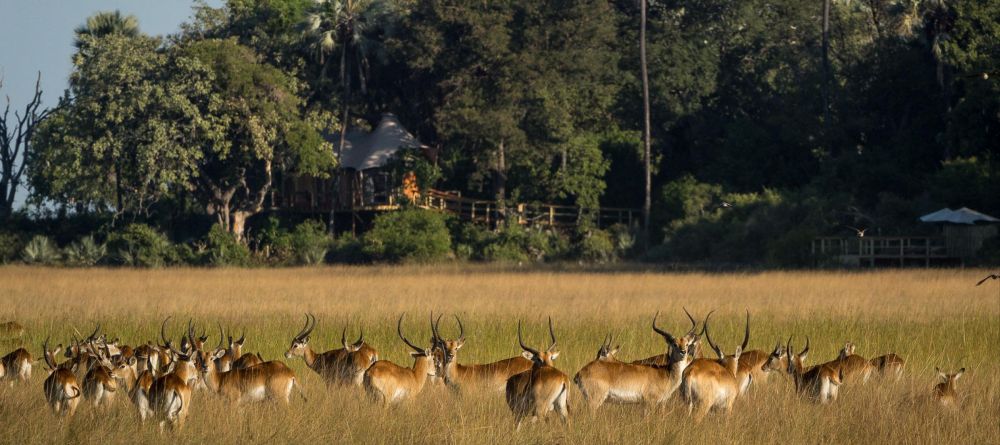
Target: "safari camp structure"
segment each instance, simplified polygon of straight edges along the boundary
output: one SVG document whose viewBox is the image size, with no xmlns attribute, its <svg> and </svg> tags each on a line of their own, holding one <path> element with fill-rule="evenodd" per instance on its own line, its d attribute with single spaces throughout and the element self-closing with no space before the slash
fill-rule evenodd
<svg viewBox="0 0 1000 445">
<path fill-rule="evenodd" d="M 397 178 L 391 168 L 394 158 L 403 150 L 412 150 L 432 162 L 436 162 L 436 151 L 419 140 L 403 126 L 395 115 L 386 113 L 371 132 L 358 129 L 348 130 L 338 154 L 338 168 L 325 178 L 303 175 L 282 177 L 271 196 L 272 211 L 297 213 L 326 219 L 340 230 L 348 228 L 354 231 L 359 223 L 363 224 L 377 213 L 397 210 L 407 203 L 424 208 L 450 213 L 463 220 L 495 227 L 502 221 L 511 218 L 523 225 L 542 225 L 550 227 L 572 227 L 583 218 L 590 218 L 603 228 L 613 224 L 636 225 L 641 218 L 638 209 L 615 208 L 583 209 L 573 206 L 538 203 L 509 203 L 501 208 L 496 201 L 463 197 L 460 193 L 432 189 L 419 191 L 415 175 L 411 171 Z M 335 147 L 340 147 L 340 133 L 330 133 L 325 136 Z"/>
<path fill-rule="evenodd" d="M 928 235 L 917 236 L 861 236 L 821 237 L 812 240 L 812 255 L 819 260 L 827 259 L 847 266 L 868 267 L 893 266 L 923 266 L 960 265 L 975 256 L 986 240 L 997 237 L 1000 219 L 965 207 L 957 209 L 944 208 L 919 217 L 918 221 L 926 226 Z"/>
</svg>

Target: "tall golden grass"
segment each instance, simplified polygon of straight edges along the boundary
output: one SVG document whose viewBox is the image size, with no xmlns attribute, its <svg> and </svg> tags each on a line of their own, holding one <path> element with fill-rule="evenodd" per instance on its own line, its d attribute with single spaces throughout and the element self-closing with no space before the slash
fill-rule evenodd
<svg viewBox="0 0 1000 445">
<path fill-rule="evenodd" d="M 65 344 L 75 330 L 88 331 L 99 321 L 104 331 L 132 343 L 158 339 L 159 322 L 169 314 L 176 318 L 171 334 L 178 338 L 183 321 L 191 317 L 217 340 L 215 322 L 248 332 L 245 350 L 280 360 L 308 310 L 318 317 L 310 345 L 321 350 L 337 347 L 343 325 L 356 336 L 359 326 L 384 358 L 409 366 L 408 348 L 395 335 L 395 320 L 405 311 L 407 336 L 419 344 L 429 343 L 429 311 L 461 314 L 468 339 L 459 356 L 462 363 L 491 361 L 517 355 L 516 321 L 525 320 L 527 341 L 537 346 L 547 342 L 545 316 L 553 316 L 561 353 L 556 365 L 570 376 L 592 359 L 607 332 L 622 344 L 622 359 L 640 358 L 662 352 L 665 346 L 649 325 L 654 311 L 662 310 L 661 325 L 677 333 L 689 327 L 681 306 L 702 317 L 713 308 L 713 338 L 729 353 L 741 339 L 744 307 L 752 312 L 751 348 L 768 350 L 792 334 L 799 349 L 808 335 L 813 343 L 808 364 L 833 359 L 845 341 L 853 341 L 866 358 L 894 351 L 908 361 L 902 381 L 846 385 L 836 403 L 820 407 L 794 395 L 790 380 L 777 374 L 738 400 L 732 416 L 711 413 L 702 424 L 694 425 L 677 399 L 654 411 L 627 405 L 607 405 L 595 413 L 588 413 L 576 388 L 570 393 L 571 424 L 565 427 L 555 418 L 513 432 L 513 421 L 501 394 L 456 394 L 439 387 L 428 387 L 412 402 L 387 409 L 370 404 L 359 391 L 330 389 L 298 359 L 290 361 L 309 400 L 294 396 L 290 407 L 265 404 L 234 407 L 205 392 L 196 392 L 188 422 L 181 431 L 160 434 L 154 424 L 142 425 L 124 393 L 110 409 L 98 410 L 82 404 L 73 420 L 62 424 L 46 409 L 41 385 L 46 372 L 39 362 L 30 385 L 0 389 L 0 443 L 258 443 L 350 442 L 373 443 L 775 443 L 996 443 L 1000 437 L 1000 365 L 997 358 L 1000 339 L 1000 294 L 996 282 L 973 286 L 987 272 L 976 270 L 914 270 L 863 272 L 663 273 L 650 271 L 534 270 L 449 265 L 430 267 L 345 267 L 302 269 L 189 269 L 143 270 L 0 268 L 0 321 L 16 320 L 27 327 L 26 345 L 37 358 L 46 337 Z M 958 385 L 962 408 L 957 412 L 942 411 L 929 400 L 936 367 L 969 369 Z M 443 335 L 457 336 L 456 326 L 442 321 Z M 18 346 L 6 342 L 2 354 Z"/>
</svg>

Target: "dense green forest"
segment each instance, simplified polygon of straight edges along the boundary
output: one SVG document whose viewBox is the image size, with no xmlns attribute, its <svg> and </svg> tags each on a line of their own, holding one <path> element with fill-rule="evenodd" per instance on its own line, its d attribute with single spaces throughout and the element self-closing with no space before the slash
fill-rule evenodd
<svg viewBox="0 0 1000 445">
<path fill-rule="evenodd" d="M 228 0 L 221 9 L 196 3 L 192 20 L 173 36 L 147 36 L 134 18 L 111 12 L 80 19 L 68 89 L 57 107 L 33 111 L 37 123 L 27 135 L 23 176 L 5 163 L 0 256 L 3 261 L 157 264 L 186 263 L 241 264 L 458 258 L 514 261 L 637 258 L 650 261 L 787 266 L 815 264 L 808 247 L 815 236 L 852 234 L 850 227 L 863 227 L 878 235 L 929 233 L 916 216 L 948 206 L 1000 215 L 1000 2 L 993 0 L 832 0 L 824 33 L 824 0 L 686 0 L 650 2 L 645 34 L 651 113 L 652 205 L 648 232 L 639 227 L 599 228 L 584 221 L 574 230 L 559 233 L 507 225 L 491 231 L 416 209 L 380 216 L 365 234 L 329 236 L 322 222 L 267 212 L 266 198 L 280 175 L 329 175 L 337 166 L 336 144 L 323 137 L 349 127 L 371 128 L 388 111 L 439 155 L 427 174 L 436 188 L 499 201 L 642 208 L 644 199 L 643 96 L 640 66 L 640 2 L 633 0 Z M 31 192 L 25 209 L 11 209 L 17 180 Z M 993 240 L 982 249 L 981 262 L 1000 261 L 1000 243 Z"/>
</svg>

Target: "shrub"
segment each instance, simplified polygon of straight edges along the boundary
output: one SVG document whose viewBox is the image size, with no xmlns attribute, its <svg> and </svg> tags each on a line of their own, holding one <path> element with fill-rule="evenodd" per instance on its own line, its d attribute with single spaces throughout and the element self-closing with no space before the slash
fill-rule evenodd
<svg viewBox="0 0 1000 445">
<path fill-rule="evenodd" d="M 49 265 L 57 263 L 60 258 L 59 250 L 55 244 L 50 238 L 40 235 L 36 235 L 26 245 L 22 253 L 22 260 L 28 264 L 34 264 Z"/>
<path fill-rule="evenodd" d="M 361 240 L 351 235 L 346 235 L 334 239 L 330 244 L 330 250 L 327 254 L 327 261 L 335 263 L 359 264 L 369 261 L 370 259 L 364 250 L 364 246 Z"/>
<path fill-rule="evenodd" d="M 210 264 L 217 266 L 246 266 L 250 264 L 251 254 L 249 249 L 245 244 L 238 241 L 234 235 L 223 228 L 219 224 L 215 224 L 211 228 L 207 236 L 207 259 Z"/>
<path fill-rule="evenodd" d="M 294 250 L 292 244 L 292 239 L 290 233 L 280 225 L 280 221 L 277 217 L 272 215 L 268 219 L 265 225 L 259 230 L 257 238 L 258 247 L 258 253 L 262 254 L 267 261 L 278 264 L 284 264 L 292 262 L 294 258 Z"/>
<path fill-rule="evenodd" d="M 576 245 L 575 253 L 578 258 L 585 261 L 602 262 L 600 263 L 614 261 L 617 257 L 615 245 L 610 234 L 606 231 L 597 229 L 592 229 L 582 234 Z"/>
<path fill-rule="evenodd" d="M 92 266 L 100 262 L 106 255 L 107 249 L 105 244 L 101 244 L 96 242 L 93 236 L 88 235 L 71 244 L 64 249 L 64 254 L 68 264 L 76 266 Z"/>
<path fill-rule="evenodd" d="M 130 224 L 121 231 L 110 235 L 108 243 L 109 251 L 113 253 L 120 264 L 137 267 L 158 267 L 179 262 L 177 251 L 171 245 L 167 237 L 145 224 Z"/>
<path fill-rule="evenodd" d="M 0 264 L 12 262 L 16 260 L 24 250 L 25 244 L 22 237 L 14 233 L 4 232 L 0 232 Z"/>
<path fill-rule="evenodd" d="M 568 240 L 557 232 L 537 227 L 526 228 L 512 221 L 499 230 L 494 237 L 484 244 L 481 250 L 482 259 L 490 261 L 512 262 L 533 261 L 542 261 L 562 257 L 568 250 Z"/>
<path fill-rule="evenodd" d="M 397 262 L 404 261 L 424 262 L 445 259 L 451 252 L 451 239 L 445 220 L 445 216 L 436 212 L 418 209 L 408 209 L 400 211 L 381 214 L 376 217 L 372 229 L 364 235 L 364 251 L 374 258 Z"/>
<path fill-rule="evenodd" d="M 290 236 L 290 242 L 296 264 L 313 265 L 322 263 L 329 249 L 331 241 L 323 222 L 311 220 L 302 223 L 295 227 Z"/>
</svg>

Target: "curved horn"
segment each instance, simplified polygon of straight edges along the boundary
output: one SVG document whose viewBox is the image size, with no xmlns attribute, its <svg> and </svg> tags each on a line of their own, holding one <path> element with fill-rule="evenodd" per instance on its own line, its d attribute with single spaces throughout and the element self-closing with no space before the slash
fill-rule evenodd
<svg viewBox="0 0 1000 445">
<path fill-rule="evenodd" d="M 359 325 L 359 336 L 357 340 L 354 344 L 354 346 L 359 348 L 363 345 L 364 341 L 364 336 L 363 327 Z"/>
<path fill-rule="evenodd" d="M 806 337 L 806 343 L 805 348 L 798 354 L 801 355 L 806 354 L 808 351 L 810 347 L 809 337 L 807 335 Z"/>
<path fill-rule="evenodd" d="M 662 329 L 657 326 L 657 322 L 659 311 L 657 311 L 655 315 L 652 323 L 652 327 L 655 332 L 664 337 L 667 342 L 672 344 L 676 344 L 675 338 L 668 332 Z"/>
<path fill-rule="evenodd" d="M 343 345 L 344 349 L 349 349 L 348 346 L 349 346 L 346 341 L 346 330 L 347 328 L 346 323 L 344 327 L 343 327 L 341 339 L 341 344 Z"/>
<path fill-rule="evenodd" d="M 216 346 L 215 350 L 218 350 L 222 348 L 224 336 L 223 330 L 220 322 L 217 321 L 218 326 L 220 334 L 218 345 Z"/>
<path fill-rule="evenodd" d="M 704 324 L 704 330 L 706 339 L 710 346 L 716 353 L 720 359 L 724 358 L 721 349 L 711 340 L 710 335 L 708 329 L 708 321 L 710 317 L 714 311 L 711 311 L 706 318 Z"/>
<path fill-rule="evenodd" d="M 547 352 L 550 352 L 554 350 L 557 342 L 554 333 L 552 321 L 551 316 L 548 317 L 548 322 L 551 341 L 552 341 L 551 345 L 547 348 Z"/>
<path fill-rule="evenodd" d="M 56 366 L 52 357 L 51 357 L 47 346 L 49 342 L 49 337 L 47 337 L 43 344 L 43 356 L 46 363 L 52 370 L 56 370 Z"/>
<path fill-rule="evenodd" d="M 400 317 L 397 323 L 397 332 L 400 338 L 410 347 L 416 351 L 421 353 L 425 350 L 415 345 L 405 338 L 402 332 L 401 326 L 405 313 L 400 316 Z"/>
<path fill-rule="evenodd" d="M 302 339 L 308 335 L 310 331 L 310 314 L 306 313 L 305 316 L 306 320 L 304 325 L 302 329 L 295 335 L 294 340 L 298 341 Z"/>
<path fill-rule="evenodd" d="M 465 338 L 464 333 L 464 327 L 460 319 L 456 313 L 454 316 L 455 317 L 460 329 L 460 333 L 457 341 L 464 342 Z"/>
<path fill-rule="evenodd" d="M 163 322 L 161 325 L 161 340 L 165 343 L 161 346 L 168 347 L 170 343 L 170 340 L 167 339 L 165 331 L 167 322 L 172 318 L 172 316 L 168 316 Z"/>
<path fill-rule="evenodd" d="M 194 348 L 195 340 L 195 333 L 191 318 L 190 320 L 189 318 L 187 336 L 188 342 L 189 342 L 192 349 Z"/>
<path fill-rule="evenodd" d="M 540 359 L 538 351 L 529 347 L 524 344 L 522 334 L 521 322 L 519 319 L 518 324 L 518 338 L 520 346 L 522 349 L 532 354 L 536 359 Z"/>
<path fill-rule="evenodd" d="M 241 337 L 235 342 L 241 344 L 245 341 L 245 328 L 242 328 L 241 331 Z"/>
<path fill-rule="evenodd" d="M 87 340 L 93 340 L 97 335 L 100 330 L 101 325 L 99 324 L 101 323 L 97 323 L 94 332 L 87 337 Z"/>
<path fill-rule="evenodd" d="M 691 322 L 692 326 L 690 330 L 688 331 L 687 335 L 694 334 L 696 330 L 697 323 L 693 316 L 685 309 L 687 308 L 682 307 L 686 315 L 689 319 Z"/>
<path fill-rule="evenodd" d="M 745 333 L 744 338 L 741 345 L 741 350 L 744 351 L 747 349 L 750 336 L 750 316 L 748 308 L 746 311 L 746 320 Z"/>
<path fill-rule="evenodd" d="M 435 318 L 433 316 L 433 310 L 430 313 L 430 324 L 432 332 L 432 342 L 437 343 L 442 340 L 438 332 L 437 326 L 440 320 L 441 316 L 439 314 L 438 320 L 437 318 L 438 323 L 435 322 Z"/>
</svg>

